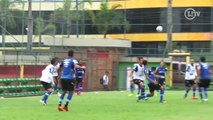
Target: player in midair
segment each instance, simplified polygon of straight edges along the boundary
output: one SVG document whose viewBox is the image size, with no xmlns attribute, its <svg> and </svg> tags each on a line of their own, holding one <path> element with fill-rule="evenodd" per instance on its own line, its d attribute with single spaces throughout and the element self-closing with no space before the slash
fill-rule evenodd
<svg viewBox="0 0 213 120">
<path fill-rule="evenodd" d="M 83 95 L 81 94 L 83 89 L 83 79 L 85 75 L 85 69 L 81 68 L 77 68 L 76 67 L 75 72 L 76 76 L 75 74 L 76 80 L 76 86 L 75 90 L 76 90 L 78 96 L 79 96 Z M 80 63 L 77 65 L 82 66 L 82 64 Z"/>
<path fill-rule="evenodd" d="M 62 93 L 59 100 L 58 109 L 60 111 L 64 111 L 62 110 L 68 111 L 68 107 L 69 103 L 71 100 L 74 93 L 74 73 L 75 69 L 80 68 L 85 69 L 85 66 L 79 66 L 77 61 L 74 57 L 73 59 L 74 52 L 71 50 L 69 51 L 68 52 L 68 57 L 63 60 L 60 65 L 60 68 L 58 70 L 60 74 L 61 71 L 61 77 L 60 75 L 61 81 Z M 65 104 L 63 108 L 62 106 L 62 102 L 65 96 L 65 95 L 68 91 L 67 99 Z"/>
<path fill-rule="evenodd" d="M 206 64 L 206 58 L 204 57 L 200 57 L 200 61 L 197 72 L 198 72 L 199 83 L 198 84 L 199 88 L 197 89 L 199 89 L 200 99 L 205 102 L 209 101 L 208 100 L 208 88 L 210 84 L 211 80 L 211 73 L 210 66 L 207 62 Z M 204 89 L 205 99 L 203 96 L 203 91 Z"/>
<path fill-rule="evenodd" d="M 185 77 L 185 81 L 186 91 L 184 97 L 184 99 L 186 99 L 189 91 L 190 91 L 191 87 L 193 90 L 193 95 L 192 99 L 197 99 L 196 94 L 196 83 L 197 73 L 196 66 L 194 60 L 195 59 L 190 59 L 190 64 L 187 64 L 186 68 Z"/>
<path fill-rule="evenodd" d="M 154 73 L 155 73 L 155 75 L 158 79 L 157 78 L 158 83 L 160 86 L 160 103 L 166 103 L 166 101 L 164 99 L 164 94 L 165 86 L 164 88 L 165 83 L 165 79 L 166 75 L 165 77 L 167 69 L 164 65 L 164 61 L 162 59 L 160 62 L 160 66 L 157 67 Z"/>
<path fill-rule="evenodd" d="M 51 61 L 51 65 L 50 63 L 48 66 L 47 65 L 43 71 L 42 69 L 42 75 L 40 79 L 41 84 L 42 84 L 46 91 L 46 92 L 43 96 L 43 98 L 39 101 L 44 105 L 48 104 L 47 103 L 47 100 L 52 91 L 52 86 L 54 86 L 54 82 L 53 78 L 54 68 L 57 64 L 58 63 L 57 59 L 53 58 Z"/>
<path fill-rule="evenodd" d="M 145 94 L 145 87 L 144 83 L 145 77 L 144 70 L 143 59 L 142 57 L 138 57 L 137 60 L 138 63 L 133 65 L 135 66 L 134 67 L 130 74 L 130 81 L 133 82 L 139 86 L 141 93 L 142 94 L 138 97 L 138 101 L 142 99 L 146 99 Z"/>
</svg>

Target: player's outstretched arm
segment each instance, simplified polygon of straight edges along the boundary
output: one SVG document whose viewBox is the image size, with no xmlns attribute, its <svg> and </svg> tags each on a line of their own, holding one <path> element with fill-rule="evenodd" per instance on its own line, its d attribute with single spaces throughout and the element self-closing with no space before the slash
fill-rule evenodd
<svg viewBox="0 0 213 120">
<path fill-rule="evenodd" d="M 86 66 L 81 66 L 76 64 L 75 67 L 75 68 L 79 68 L 86 69 Z"/>
</svg>

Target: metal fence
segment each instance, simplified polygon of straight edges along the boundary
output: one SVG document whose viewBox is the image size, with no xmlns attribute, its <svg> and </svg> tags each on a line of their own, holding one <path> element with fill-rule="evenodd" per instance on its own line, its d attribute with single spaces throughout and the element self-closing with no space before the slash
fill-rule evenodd
<svg viewBox="0 0 213 120">
<path fill-rule="evenodd" d="M 53 50 L 45 51 L 36 51 L 32 52 L 20 51 L 4 51 L 4 56 L 3 54 L 1 58 L 0 56 L 0 61 L 2 61 L 0 67 L 0 78 L 37 78 L 41 77 L 41 72 L 45 67 L 46 65 L 50 64 L 50 62 L 51 58 L 55 57 L 59 57 L 60 59 L 61 60 L 67 57 L 67 49 L 62 50 L 64 51 L 56 52 L 51 51 Z M 118 65 L 120 58 L 125 56 L 125 53 L 114 53 L 115 51 L 110 49 L 105 51 L 101 49 L 90 51 L 87 50 L 79 51 L 77 49 L 69 48 L 74 50 L 75 52 L 75 58 L 85 64 L 87 68 L 86 69 L 86 75 L 84 85 L 85 89 L 89 91 L 94 90 L 103 90 L 103 86 L 101 85 L 100 84 L 100 78 L 104 76 L 105 71 L 109 71 L 110 75 L 109 74 L 110 80 L 109 89 L 112 90 L 118 89 Z"/>
</svg>

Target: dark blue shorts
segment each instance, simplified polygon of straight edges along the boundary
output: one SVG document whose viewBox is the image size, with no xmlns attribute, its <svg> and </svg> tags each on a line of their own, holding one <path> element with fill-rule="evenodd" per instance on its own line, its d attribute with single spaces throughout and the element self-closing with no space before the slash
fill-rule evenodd
<svg viewBox="0 0 213 120">
<path fill-rule="evenodd" d="M 76 83 L 79 84 L 77 83 L 82 83 L 83 79 L 84 78 L 76 78 Z"/>
<path fill-rule="evenodd" d="M 141 82 L 144 83 L 143 80 L 137 79 L 133 79 L 134 84 L 135 84 L 139 85 Z"/>
<path fill-rule="evenodd" d="M 61 79 L 61 86 L 63 91 L 73 91 L 74 89 L 74 79 L 70 80 L 71 79 Z"/>
<path fill-rule="evenodd" d="M 208 79 L 204 80 L 200 80 L 198 83 L 198 86 L 201 87 L 208 88 L 210 84 L 211 80 L 206 80 Z"/>
<path fill-rule="evenodd" d="M 45 89 L 46 90 L 50 88 L 52 88 L 51 83 L 43 82 L 45 81 L 40 81 L 43 86 Z"/>
</svg>

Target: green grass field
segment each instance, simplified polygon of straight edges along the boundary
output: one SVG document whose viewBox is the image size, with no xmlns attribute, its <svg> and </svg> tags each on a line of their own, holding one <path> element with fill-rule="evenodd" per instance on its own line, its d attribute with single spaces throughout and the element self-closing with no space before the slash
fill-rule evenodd
<svg viewBox="0 0 213 120">
<path fill-rule="evenodd" d="M 147 101 L 141 101 L 137 104 L 135 96 L 129 97 L 127 96 L 128 92 L 100 92 L 98 93 L 94 92 L 84 93 L 83 96 L 78 96 L 75 94 L 72 101 L 70 105 L 70 111 L 66 112 L 66 111 L 59 112 L 56 108 L 57 108 L 58 98 L 56 95 L 51 95 L 48 100 L 48 106 L 43 106 L 39 101 L 42 96 L 31 97 L 9 98 L 4 98 L 0 99 L 0 120 L 140 120 L 202 120 L 213 120 L 213 101 L 210 96 L 213 96 L 213 92 L 209 92 L 210 99 L 208 103 L 203 103 L 199 100 L 192 100 L 190 92 L 189 97 L 186 101 L 183 98 L 184 91 L 166 91 L 166 96 L 167 104 L 159 104 L 159 96 L 155 96 Z"/>
</svg>

